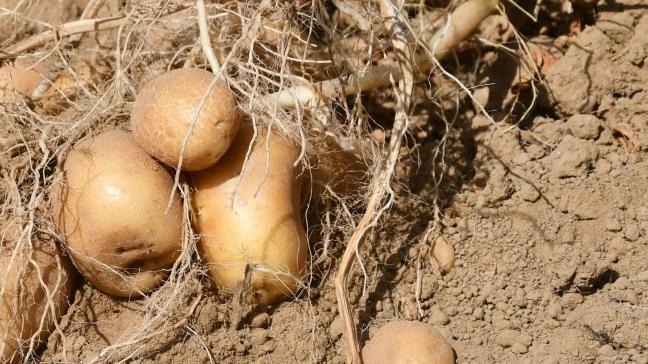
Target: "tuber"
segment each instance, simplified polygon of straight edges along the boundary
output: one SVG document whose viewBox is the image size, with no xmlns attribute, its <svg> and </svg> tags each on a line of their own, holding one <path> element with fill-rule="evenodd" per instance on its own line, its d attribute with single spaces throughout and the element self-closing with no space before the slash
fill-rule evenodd
<svg viewBox="0 0 648 364">
<path fill-rule="evenodd" d="M 454 268 L 455 260 L 454 250 L 451 244 L 447 240 L 444 236 L 439 236 L 435 239 L 432 251 L 431 256 L 437 262 L 442 273 L 448 273 Z"/>
<path fill-rule="evenodd" d="M 196 218 L 196 227 L 201 236 L 199 247 L 204 260 L 209 267 L 209 273 L 219 287 L 231 291 L 244 281 L 247 269 L 250 273 L 251 302 L 267 304 L 277 302 L 280 298 L 294 294 L 300 286 L 300 276 L 305 268 L 308 248 L 300 212 L 301 168 L 293 166 L 299 155 L 299 148 L 283 137 L 274 133 L 261 133 L 253 144 L 249 158 L 243 169 L 249 146 L 253 139 L 253 130 L 245 124 L 228 152 L 219 163 L 209 169 L 194 173 L 193 178 L 196 190 L 193 201 Z"/>
<path fill-rule="evenodd" d="M 215 75 L 204 70 L 187 68 L 170 71 L 148 82 L 137 95 L 131 115 L 131 124 L 135 139 L 148 153 L 168 166 L 178 167 L 181 153 L 183 154 L 182 169 L 192 171 L 208 168 L 217 162 L 228 149 L 236 134 L 239 124 L 235 100 L 226 83 L 221 80 L 214 80 Z M 190 135 L 184 148 L 186 136 Z"/>
<path fill-rule="evenodd" d="M 416 321 L 391 321 L 380 328 L 374 336 L 362 350 L 364 364 L 455 364 L 455 355 L 453 349 L 444 337 L 435 329 L 423 323 Z"/>
<path fill-rule="evenodd" d="M 55 222 L 58 228 L 64 235 L 74 263 L 81 273 L 100 290 L 111 295 L 126 297 L 139 296 L 156 287 L 166 276 L 166 269 L 177 259 L 181 249 L 183 215 L 179 197 L 175 195 L 169 212 L 165 216 L 165 209 L 172 190 L 173 181 L 168 172 L 135 143 L 131 134 L 125 131 L 113 130 L 79 141 L 69 153 L 62 167 L 63 177 L 53 190 Z"/>
<path fill-rule="evenodd" d="M 30 97 L 41 88 L 49 86 L 49 82 L 46 81 L 45 74 L 49 68 L 46 62 L 35 63 L 34 60 L 27 58 L 19 58 L 11 65 L 0 67 L 0 103 L 12 100 L 14 91 L 26 97 Z"/>
<path fill-rule="evenodd" d="M 23 361 L 24 357 L 30 350 L 34 350 L 46 341 L 47 337 L 54 329 L 56 320 L 67 311 L 76 281 L 76 274 L 66 257 L 59 256 L 56 248 L 43 242 L 34 242 L 34 248 L 29 252 L 21 251 L 12 259 L 13 252 L 9 245 L 3 245 L 0 254 L 0 363 L 18 363 Z"/>
</svg>

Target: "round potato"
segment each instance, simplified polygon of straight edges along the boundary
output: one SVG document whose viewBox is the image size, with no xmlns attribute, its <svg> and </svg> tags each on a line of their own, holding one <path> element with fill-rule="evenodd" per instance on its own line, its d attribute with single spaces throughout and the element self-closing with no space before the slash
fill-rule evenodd
<svg viewBox="0 0 648 364">
<path fill-rule="evenodd" d="M 115 296 L 132 297 L 141 295 L 157 287 L 167 274 L 166 269 L 178 258 L 181 248 L 183 214 L 179 197 L 175 195 L 169 213 L 165 215 L 167 201 L 171 193 L 173 182 L 169 173 L 138 146 L 129 132 L 113 130 L 83 140 L 76 144 L 69 153 L 62 167 L 63 177 L 53 192 L 55 221 L 64 235 L 74 263 L 81 273 L 101 291 Z"/>
<path fill-rule="evenodd" d="M 370 364 L 455 364 L 455 355 L 453 349 L 444 337 L 436 329 L 417 321 L 392 321 L 381 327 L 367 345 L 362 349 L 363 363 Z"/>
<path fill-rule="evenodd" d="M 150 154 L 165 164 L 174 168 L 178 166 L 183 143 L 192 123 L 196 117 L 195 125 L 184 150 L 182 169 L 190 171 L 202 170 L 215 164 L 229 148 L 239 127 L 239 119 L 233 95 L 224 81 L 218 79 L 210 90 L 210 86 L 215 77 L 212 73 L 199 69 L 184 68 L 170 71 L 145 84 L 137 96 L 131 115 L 131 125 L 136 141 Z"/>
<path fill-rule="evenodd" d="M 246 269 L 250 271 L 252 303 L 273 303 L 284 297 L 294 294 L 301 285 L 300 278 L 305 268 L 308 250 L 307 239 L 302 223 L 300 209 L 301 167 L 292 166 L 299 154 L 299 149 L 279 134 L 261 134 L 253 145 L 245 168 L 244 163 L 253 135 L 252 128 L 246 125 L 242 128 L 229 151 L 218 164 L 208 169 L 192 174 L 196 189 L 193 200 L 196 217 L 196 227 L 201 236 L 199 247 L 204 260 L 208 264 L 210 275 L 221 288 L 231 291 L 244 281 Z"/>
<path fill-rule="evenodd" d="M 13 245 L 5 245 L 0 248 L 0 313 L 0 363 L 19 363 L 30 349 L 35 350 L 44 343 L 55 326 L 55 321 L 67 311 L 74 290 L 76 279 L 76 273 L 66 257 L 59 256 L 55 247 L 41 242 L 34 242 L 34 248 L 29 252 L 24 250 L 13 256 Z"/>
</svg>

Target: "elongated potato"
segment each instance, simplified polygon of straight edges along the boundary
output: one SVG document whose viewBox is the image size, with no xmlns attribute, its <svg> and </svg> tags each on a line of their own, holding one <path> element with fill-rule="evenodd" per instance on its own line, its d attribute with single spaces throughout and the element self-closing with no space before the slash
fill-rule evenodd
<svg viewBox="0 0 648 364">
<path fill-rule="evenodd" d="M 76 281 L 76 273 L 66 257 L 59 256 L 55 248 L 42 242 L 35 242 L 31 254 L 23 250 L 12 259 L 14 244 L 1 246 L 0 255 L 0 322 L 0 363 L 20 363 L 30 347 L 32 341 L 31 349 L 35 350 L 46 341 L 49 334 L 53 331 L 56 320 L 67 311 Z"/>
<path fill-rule="evenodd" d="M 166 276 L 166 269 L 176 260 L 181 250 L 183 216 L 179 196 L 175 196 L 169 213 L 165 216 L 165 209 L 174 183 L 168 172 L 136 144 L 131 134 L 124 131 L 113 130 L 81 141 L 70 151 L 62 168 L 64 175 L 62 181 L 53 192 L 55 222 L 64 235 L 74 263 L 81 273 L 100 290 L 111 295 L 126 297 L 135 297 L 154 289 Z"/>
<path fill-rule="evenodd" d="M 302 223 L 300 209 L 300 167 L 292 166 L 299 154 L 299 149 L 278 134 L 260 135 L 253 147 L 247 164 L 242 172 L 245 157 L 253 135 L 251 127 L 245 125 L 240 131 L 227 154 L 213 167 L 193 174 L 196 191 L 193 199 L 197 229 L 202 235 L 199 245 L 200 251 L 212 277 L 221 288 L 231 291 L 244 280 L 246 265 L 251 267 L 252 303 L 273 303 L 296 292 L 300 285 L 300 277 L 306 265 L 307 253 L 307 239 Z"/>
</svg>

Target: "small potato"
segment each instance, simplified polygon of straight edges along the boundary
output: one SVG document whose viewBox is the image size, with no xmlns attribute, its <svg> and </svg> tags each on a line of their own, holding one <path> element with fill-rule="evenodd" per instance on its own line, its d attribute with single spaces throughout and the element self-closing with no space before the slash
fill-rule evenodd
<svg viewBox="0 0 648 364">
<path fill-rule="evenodd" d="M 40 242 L 34 241 L 34 248 L 31 253 L 22 251 L 12 259 L 12 245 L 5 245 L 0 248 L 0 322 L 0 363 L 20 363 L 30 347 L 30 343 L 33 339 L 32 350 L 36 349 L 45 342 L 48 336 L 54 329 L 56 320 L 66 312 L 76 283 L 76 273 L 67 258 L 60 256 L 53 246 Z M 48 307 L 48 295 L 50 304 Z"/>
<path fill-rule="evenodd" d="M 455 355 L 453 349 L 444 337 L 435 329 L 423 323 L 416 321 L 392 321 L 381 327 L 374 336 L 362 350 L 363 361 L 367 364 L 455 364 Z"/>
<path fill-rule="evenodd" d="M 209 267 L 210 275 L 221 288 L 231 291 L 244 280 L 247 264 L 251 269 L 252 302 L 268 304 L 295 293 L 300 286 L 300 277 L 305 269 L 308 250 L 307 239 L 302 223 L 300 210 L 301 168 L 292 166 L 299 154 L 299 149 L 280 135 L 260 133 L 252 148 L 245 170 L 241 170 L 253 136 L 252 128 L 246 125 L 239 133 L 230 150 L 218 164 L 206 170 L 192 174 L 196 189 L 193 200 L 196 217 L 196 228 L 202 235 L 199 246 L 203 259 Z"/>
<path fill-rule="evenodd" d="M 74 263 L 82 274 L 101 291 L 115 296 L 132 297 L 141 295 L 157 287 L 166 276 L 166 269 L 176 260 L 181 250 L 183 216 L 179 197 L 175 195 L 169 213 L 165 216 L 165 209 L 174 183 L 169 173 L 138 146 L 129 132 L 114 130 L 79 141 L 69 153 L 62 167 L 64 180 L 57 185 L 53 192 L 55 222 L 64 235 Z"/>
<path fill-rule="evenodd" d="M 436 260 L 440 268 L 441 272 L 445 274 L 449 272 L 454 268 L 455 262 L 455 257 L 454 250 L 452 246 L 447 240 L 444 236 L 438 236 L 435 240 L 432 252 L 432 258 Z"/>
<path fill-rule="evenodd" d="M 40 87 L 50 86 L 45 79 L 45 75 L 49 70 L 49 62 L 45 62 L 36 63 L 36 60 L 29 58 L 19 58 L 11 65 L 0 67 L 0 103 L 13 100 L 13 93 L 16 92 L 30 98 L 36 89 Z"/>
<path fill-rule="evenodd" d="M 131 115 L 131 124 L 135 139 L 148 153 L 168 166 L 177 167 L 185 138 L 197 113 L 199 113 L 195 126 L 184 151 L 182 169 L 190 171 L 202 170 L 215 164 L 228 149 L 234 138 L 239 126 L 239 119 L 233 95 L 224 81 L 218 80 L 209 92 L 209 87 L 214 78 L 213 74 L 204 70 L 187 68 L 170 71 L 152 80 L 145 85 L 137 96 Z M 204 98 L 202 111 L 199 106 Z"/>
</svg>

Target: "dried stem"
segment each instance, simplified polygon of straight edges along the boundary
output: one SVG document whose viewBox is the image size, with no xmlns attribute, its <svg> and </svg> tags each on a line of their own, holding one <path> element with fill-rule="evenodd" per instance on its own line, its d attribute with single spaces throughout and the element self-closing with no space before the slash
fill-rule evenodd
<svg viewBox="0 0 648 364">
<path fill-rule="evenodd" d="M 211 45 L 209 34 L 209 30 L 207 22 L 207 16 L 206 11 L 205 4 L 204 0 L 196 0 L 196 5 L 198 12 L 198 20 L 200 35 L 200 40 L 203 51 L 205 55 L 209 62 L 212 71 L 217 77 L 221 75 L 221 70 L 220 66 L 213 49 Z"/>
<path fill-rule="evenodd" d="M 91 0 L 86 7 L 81 15 L 79 20 L 83 20 L 90 19 L 94 18 L 97 14 L 102 5 L 105 3 L 105 0 Z M 79 33 L 71 36 L 69 40 L 73 43 L 77 43 L 81 40 L 85 33 Z"/>
<path fill-rule="evenodd" d="M 393 32 L 392 45 L 397 54 L 399 69 L 395 72 L 384 75 L 382 79 L 378 78 L 366 79 L 362 76 L 357 83 L 359 88 L 364 84 L 385 82 L 384 78 L 389 77 L 391 82 L 395 82 L 396 75 L 400 75 L 395 92 L 397 103 L 396 113 L 389 146 L 386 157 L 379 174 L 374 177 L 371 184 L 371 192 L 366 210 L 357 227 L 348 242 L 335 280 L 335 284 L 338 307 L 342 320 L 346 346 L 347 363 L 362 363 L 351 306 L 348 301 L 347 285 L 349 276 L 365 233 L 375 226 L 382 213 L 388 209 L 393 201 L 393 192 L 391 188 L 391 181 L 403 138 L 408 128 L 407 110 L 411 102 L 411 95 L 414 78 L 409 56 L 410 52 L 406 35 L 399 24 L 397 10 L 390 0 L 380 0 L 380 11 L 388 28 Z M 457 9 L 441 34 L 435 39 L 433 57 L 442 57 L 471 33 L 486 17 L 495 12 L 497 2 L 490 0 L 472 0 Z M 431 63 L 418 61 L 419 66 L 428 67 Z M 475 6 L 483 10 L 475 13 Z M 386 194 L 389 198 L 387 202 L 383 203 Z"/>
<path fill-rule="evenodd" d="M 62 24 L 55 29 L 42 32 L 15 44 L 0 51 L 0 58 L 7 58 L 17 56 L 23 52 L 30 50 L 52 40 L 57 40 L 63 37 L 78 34 L 89 32 L 98 31 L 117 28 L 123 24 L 126 18 L 124 17 L 108 17 L 106 18 L 79 20 Z"/>
<path fill-rule="evenodd" d="M 318 82 L 311 85 L 302 85 L 296 86 L 263 96 L 259 101 L 262 105 L 271 106 L 278 106 L 284 108 L 296 108 L 300 105 L 307 105 L 316 103 L 319 98 L 329 98 L 338 95 L 354 95 L 360 92 L 389 85 L 393 81 L 400 81 L 403 76 L 401 66 L 395 63 L 370 67 L 363 74 L 347 76 L 345 80 L 339 78 Z M 418 54 L 414 56 L 415 68 L 422 73 L 428 72 L 435 64 L 434 59 L 440 59 L 444 57 L 462 41 L 470 35 L 484 19 L 496 12 L 499 4 L 498 0 L 470 0 L 457 8 L 452 14 L 443 32 L 439 32 L 429 45 L 424 45 L 428 54 Z"/>
<path fill-rule="evenodd" d="M 411 100 L 411 94 L 414 80 L 412 67 L 410 63 L 410 53 L 406 35 L 399 23 L 397 10 L 390 0 L 380 0 L 380 11 L 388 28 L 393 33 L 392 45 L 397 54 L 397 61 L 401 69 L 401 77 L 394 92 L 397 100 L 397 108 L 389 146 L 386 159 L 379 174 L 373 180 L 371 186 L 371 193 L 366 211 L 348 243 L 335 279 L 335 284 L 338 307 L 342 318 L 346 347 L 347 363 L 362 363 L 351 306 L 348 301 L 347 283 L 350 272 L 357 255 L 358 249 L 365 233 L 375 225 L 383 212 L 387 210 L 393 200 L 393 192 L 391 188 L 391 181 L 403 138 L 408 128 L 409 123 L 407 113 Z M 386 194 L 390 195 L 387 203 L 382 204 Z"/>
</svg>

